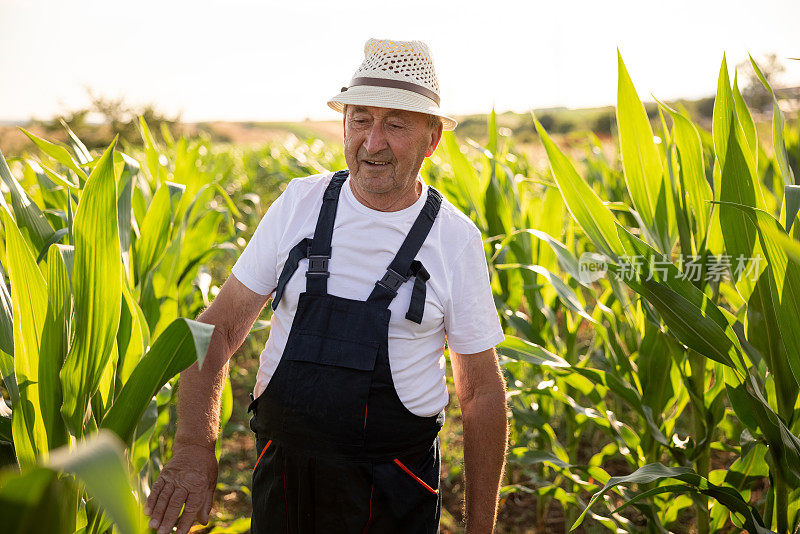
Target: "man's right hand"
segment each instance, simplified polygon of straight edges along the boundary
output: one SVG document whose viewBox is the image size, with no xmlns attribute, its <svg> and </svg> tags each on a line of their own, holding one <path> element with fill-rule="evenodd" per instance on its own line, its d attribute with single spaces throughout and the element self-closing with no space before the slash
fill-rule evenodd
<svg viewBox="0 0 800 534">
<path fill-rule="evenodd" d="M 166 465 L 153 485 L 145 506 L 145 513 L 151 517 L 150 528 L 157 529 L 157 534 L 168 534 L 177 523 L 177 534 L 187 534 L 197 518 L 204 524 L 208 522 L 218 475 L 218 464 L 214 451 L 200 445 L 176 444 L 172 458 Z M 182 515 L 180 509 L 186 504 Z"/>
<path fill-rule="evenodd" d="M 145 505 L 145 513 L 151 517 L 150 526 L 160 534 L 170 533 L 177 522 L 178 534 L 187 534 L 197 518 L 204 523 L 208 521 L 218 474 L 218 465 L 214 452 L 219 430 L 220 399 L 228 369 L 228 360 L 245 339 L 253 323 L 268 300 L 268 296 L 255 293 L 231 275 L 223 285 L 213 302 L 196 320 L 215 326 L 202 367 L 195 363 L 180 374 L 178 393 L 178 421 L 172 459 L 168 462 L 155 482 Z"/>
</svg>

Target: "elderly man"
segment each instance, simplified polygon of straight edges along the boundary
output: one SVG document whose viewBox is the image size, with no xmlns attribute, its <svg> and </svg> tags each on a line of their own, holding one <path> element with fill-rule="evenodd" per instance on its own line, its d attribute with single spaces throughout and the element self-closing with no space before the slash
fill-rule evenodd
<svg viewBox="0 0 800 534">
<path fill-rule="evenodd" d="M 170 532 L 177 521 L 178 532 L 186 533 L 197 518 L 207 521 L 217 476 L 216 445 L 220 396 L 229 361 L 271 295 L 273 312 L 269 338 L 260 358 L 251 423 L 257 442 L 252 489 L 252 533 L 437 533 L 441 506 L 438 436 L 448 399 L 443 352 L 446 339 L 450 352 L 456 391 L 462 411 L 466 489 L 466 530 L 471 534 L 493 532 L 506 443 L 505 387 L 493 347 L 504 338 L 491 295 L 481 236 L 475 225 L 418 175 L 425 157 L 432 156 L 444 129 L 452 130 L 457 123 L 440 112 L 438 83 L 428 46 L 418 41 L 403 42 L 372 39 L 365 45 L 365 59 L 348 85 L 328 103 L 343 114 L 346 171 L 295 179 L 270 207 L 215 300 L 198 320 L 216 325 L 202 372 L 194 366 L 180 375 L 179 417 L 172 458 L 154 484 L 145 508 L 159 534 Z"/>
</svg>

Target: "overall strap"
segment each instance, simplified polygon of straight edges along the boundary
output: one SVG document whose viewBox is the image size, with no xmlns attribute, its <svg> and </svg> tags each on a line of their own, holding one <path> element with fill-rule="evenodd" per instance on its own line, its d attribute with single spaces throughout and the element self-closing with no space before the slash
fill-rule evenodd
<svg viewBox="0 0 800 534">
<path fill-rule="evenodd" d="M 293 247 L 285 263 L 279 278 L 271 306 L 273 310 L 276 310 L 284 292 L 287 283 L 298 267 L 300 260 L 308 257 L 311 244 L 311 238 L 306 238 Z"/>
<path fill-rule="evenodd" d="M 328 268 L 328 263 L 331 256 L 331 242 L 340 191 L 350 171 L 344 170 L 335 173 L 325 191 L 321 208 L 317 221 L 314 236 L 308 254 L 308 266 L 306 288 L 306 292 L 319 295 L 327 295 L 327 280 L 330 275 Z"/>
<path fill-rule="evenodd" d="M 388 306 L 397 294 L 399 287 L 411 277 L 416 277 L 410 304 L 406 318 L 419 324 L 422 320 L 426 291 L 426 283 L 429 278 L 429 274 L 419 261 L 415 259 L 430 231 L 441 206 L 442 196 L 435 188 L 429 186 L 426 202 L 382 279 L 377 282 L 367 301 L 384 302 Z"/>
<path fill-rule="evenodd" d="M 317 239 L 305 238 L 292 248 L 280 274 L 271 307 L 276 310 L 284 292 L 286 285 L 297 269 L 301 259 L 309 258 L 309 267 L 307 275 L 307 291 L 319 294 L 327 294 L 328 263 L 331 253 L 330 245 L 338 200 L 342 185 L 348 176 L 348 171 L 344 170 L 335 173 L 325 191 L 321 208 L 316 225 L 314 237 L 321 236 Z"/>
</svg>

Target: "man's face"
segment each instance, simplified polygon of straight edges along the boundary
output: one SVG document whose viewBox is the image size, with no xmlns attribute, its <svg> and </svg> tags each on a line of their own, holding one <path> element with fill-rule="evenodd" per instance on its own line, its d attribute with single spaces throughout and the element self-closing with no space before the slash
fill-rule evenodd
<svg viewBox="0 0 800 534">
<path fill-rule="evenodd" d="M 425 157 L 432 155 L 441 137 L 442 126 L 431 127 L 428 115 L 402 110 L 372 107 L 348 105 L 344 117 L 344 152 L 351 179 L 358 188 L 365 192 L 379 194 L 405 191 L 414 182 Z"/>
</svg>

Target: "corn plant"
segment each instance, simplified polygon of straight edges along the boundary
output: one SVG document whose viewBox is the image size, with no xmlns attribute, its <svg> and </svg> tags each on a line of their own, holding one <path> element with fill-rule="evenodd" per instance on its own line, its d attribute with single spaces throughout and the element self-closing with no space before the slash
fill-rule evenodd
<svg viewBox="0 0 800 534">
<path fill-rule="evenodd" d="M 131 207 L 140 176 L 136 162 L 111 146 L 95 160 L 73 136 L 73 155 L 66 148 L 31 136 L 46 155 L 59 164 L 32 161 L 27 166 L 40 182 L 44 210 L 33 202 L 0 155 L 0 174 L 11 198 L 10 206 L 3 201 L 2 212 L 4 255 L 2 264 L 11 288 L 0 285 L 4 304 L 2 362 L 2 376 L 11 404 L 11 417 L 4 419 L 2 441 L 12 444 L 17 465 L 25 473 L 47 459 L 52 449 L 73 446 L 102 428 L 114 432 L 128 448 L 137 472 L 150 455 L 149 440 L 157 418 L 142 416 L 157 409 L 154 397 L 176 374 L 196 361 L 202 363 L 213 327 L 176 316 L 165 296 L 175 289 L 160 278 L 176 277 L 182 235 L 174 222 L 178 200 L 186 188 L 162 182 L 143 214 L 137 217 Z M 68 502 L 71 515 L 59 525 L 63 533 L 85 528 L 87 532 L 102 532 L 110 527 L 103 513 L 78 491 Z M 142 310 L 156 310 L 148 317 Z"/>
<path fill-rule="evenodd" d="M 499 349 L 508 384 L 513 432 L 505 497 L 519 491 L 536 495 L 537 519 L 543 532 L 550 502 L 560 502 L 570 527 L 591 516 L 594 529 L 664 532 L 691 514 L 699 532 L 719 531 L 732 523 L 751 532 L 786 531 L 797 526 L 796 491 L 790 467 L 795 449 L 797 387 L 790 362 L 798 352 L 792 346 L 794 272 L 798 246 L 788 235 L 797 212 L 797 187 L 792 169 L 793 148 L 784 149 L 784 120 L 776 102 L 773 123 L 774 156 L 770 157 L 758 142 L 755 125 L 724 63 L 720 78 L 713 132 L 704 132 L 683 112 L 662 104 L 655 133 L 620 57 L 617 112 L 620 162 L 607 160 L 598 139 L 592 135 L 580 164 L 586 169 L 583 177 L 537 122 L 552 173 L 540 174 L 526 156 L 509 152 L 490 114 L 488 144 L 460 147 L 454 137 L 444 137 L 441 160 L 427 168 L 428 176 L 485 231 L 496 301 L 509 337 Z M 610 516 L 599 515 L 591 505 L 604 498 L 613 509 Z M 742 257 L 741 266 L 721 266 L 718 257 Z M 600 259 L 606 275 L 598 280 L 589 269 Z M 752 490 L 769 478 L 768 488 L 757 501 Z M 724 269 L 732 282 L 707 277 Z M 695 282 L 685 275 L 695 270 L 703 276 Z M 788 130 L 786 146 L 791 145 L 796 130 Z M 641 262 L 634 276 L 633 257 Z M 725 454 L 727 469 L 718 468 Z"/>
<path fill-rule="evenodd" d="M 800 351 L 792 324 L 798 324 L 798 265 L 790 261 L 780 241 L 787 238 L 797 211 L 796 183 L 787 161 L 782 136 L 784 127 L 781 113 L 775 102 L 774 151 L 786 189 L 774 191 L 758 179 L 759 148 L 754 125 L 735 83 L 731 86 L 724 60 L 720 74 L 713 128 L 714 158 L 713 183 L 706 182 L 699 134 L 687 116 L 661 105 L 674 121 L 672 131 L 665 130 L 665 151 L 659 151 L 647 117 L 620 58 L 620 79 L 617 112 L 624 175 L 638 225 L 630 229 L 622 224 L 582 178 L 537 122 L 550 162 L 552 172 L 571 215 L 606 261 L 611 276 L 638 294 L 641 317 L 678 343 L 678 364 L 684 368 L 694 428 L 694 443 L 685 448 L 686 460 L 671 468 L 654 462 L 643 466 L 629 476 L 609 478 L 588 504 L 587 508 L 618 484 L 640 484 L 644 492 L 626 495 L 621 507 L 664 493 L 693 496 L 699 533 L 720 527 L 725 518 L 721 506 L 728 509 L 736 523 L 752 532 L 793 532 L 797 525 L 798 480 L 796 470 L 799 448 L 794 407 L 797 400 L 796 361 Z M 739 421 L 739 459 L 727 473 L 710 473 L 710 451 L 716 427 L 725 415 L 726 399 Z M 686 279 L 686 265 L 674 264 L 671 253 L 679 236 L 679 252 L 699 260 L 700 271 L 717 267 L 710 258 L 724 254 L 744 261 L 741 270 L 728 265 L 733 284 L 695 284 Z M 770 476 L 768 497 L 761 507 L 764 517 L 740 492 L 755 471 Z M 630 272 L 630 258 L 642 258 L 640 271 Z M 767 210 L 777 206 L 782 223 Z M 708 497 L 717 502 L 709 512 Z M 670 359 L 668 351 L 660 357 Z"/>
<path fill-rule="evenodd" d="M 68 146 L 58 145 L 26 132 L 41 152 L 40 158 L 17 158 L 17 178 L 0 154 L 0 166 L 4 195 L 0 195 L 3 220 L 0 259 L 5 282 L 0 289 L 0 371 L 11 408 L 0 402 L 0 459 L 12 470 L 22 468 L 22 475 L 43 469 L 53 448 L 74 448 L 99 430 L 110 429 L 122 439 L 135 474 L 135 489 L 141 498 L 169 455 L 177 373 L 195 361 L 202 361 L 212 328 L 180 317 L 195 317 L 216 293 L 213 281 L 228 274 L 220 267 L 235 257 L 263 212 L 262 197 L 268 202 L 292 176 L 325 171 L 323 164 L 341 165 L 342 155 L 317 141 L 291 138 L 284 143 L 245 149 L 212 144 L 204 138 L 175 140 L 165 128 L 159 143 L 144 121 L 140 121 L 143 145 L 117 148 L 112 144 L 100 157 L 93 156 L 68 127 Z M 109 515 L 120 530 L 125 531 L 112 510 L 103 515 L 92 496 L 59 479 L 41 491 L 59 491 L 69 517 L 58 523 L 63 533 L 86 527 L 86 532 L 102 532 L 110 528 Z M 223 391 L 222 426 L 231 415 L 232 394 L 229 381 Z M 8 472 L 5 479 L 14 486 L 14 475 Z"/>
<path fill-rule="evenodd" d="M 79 484 L 83 487 L 88 498 L 86 502 L 88 507 L 100 507 L 107 512 L 106 525 L 114 524 L 120 532 L 127 534 L 145 532 L 145 519 L 131 489 L 132 483 L 124 454 L 123 445 L 112 432 L 101 430 L 73 448 L 67 445 L 53 451 L 44 463 L 27 469 L 22 473 L 7 469 L 0 473 L 0 511 L 4 519 L 4 532 L 11 534 L 22 534 L 32 532 L 65 532 L 64 523 L 74 523 L 74 501 Z"/>
</svg>

